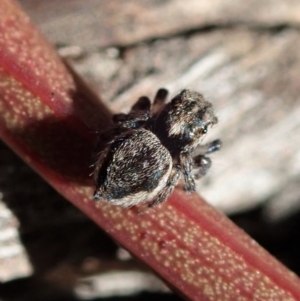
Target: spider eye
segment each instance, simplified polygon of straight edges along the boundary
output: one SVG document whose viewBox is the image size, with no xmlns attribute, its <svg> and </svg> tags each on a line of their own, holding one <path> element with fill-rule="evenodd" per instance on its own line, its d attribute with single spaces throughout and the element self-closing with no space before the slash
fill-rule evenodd
<svg viewBox="0 0 300 301">
<path fill-rule="evenodd" d="M 204 126 L 203 124 L 203 126 L 195 128 L 193 129 L 195 130 L 192 130 L 193 135 L 194 135 L 199 138 L 203 135 L 205 135 L 207 132 L 207 127 L 206 125 Z"/>
</svg>

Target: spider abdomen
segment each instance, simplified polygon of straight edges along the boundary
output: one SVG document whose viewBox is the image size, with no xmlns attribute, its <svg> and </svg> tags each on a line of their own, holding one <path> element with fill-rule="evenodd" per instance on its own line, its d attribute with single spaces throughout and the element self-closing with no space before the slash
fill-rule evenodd
<svg viewBox="0 0 300 301">
<path fill-rule="evenodd" d="M 169 152 L 161 143 L 154 133 L 142 128 L 140 129 L 132 129 L 116 138 L 113 142 L 109 144 L 104 152 L 105 159 L 105 163 L 98 168 L 96 181 L 97 185 L 95 195 L 95 199 L 105 199 L 115 205 L 119 205 L 125 207 L 130 207 L 139 203 L 148 201 L 154 199 L 167 184 L 172 168 L 172 158 Z"/>
</svg>

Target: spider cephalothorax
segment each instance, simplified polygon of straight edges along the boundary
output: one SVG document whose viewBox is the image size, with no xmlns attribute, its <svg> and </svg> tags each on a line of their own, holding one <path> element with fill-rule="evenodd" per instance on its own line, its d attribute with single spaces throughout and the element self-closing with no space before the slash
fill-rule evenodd
<svg viewBox="0 0 300 301">
<path fill-rule="evenodd" d="M 157 93 L 152 106 L 150 100 L 146 97 L 141 97 L 131 109 L 128 114 L 117 114 L 113 116 L 114 127 L 108 131 L 102 134 L 102 140 L 106 140 L 104 148 L 100 154 L 97 162 L 94 176 L 96 188 L 93 199 L 100 200 L 104 199 L 115 205 L 119 205 L 123 207 L 129 207 L 142 203 L 148 203 L 148 207 L 156 205 L 166 200 L 178 182 L 181 174 L 184 176 L 186 190 L 190 192 L 195 191 L 195 179 L 205 175 L 211 164 L 211 160 L 206 155 L 220 149 L 221 145 L 220 139 L 208 144 L 200 146 L 201 139 L 206 134 L 208 126 L 218 123 L 211 104 L 204 100 L 202 95 L 196 92 L 184 90 L 172 99 L 170 103 L 165 103 L 167 95 L 166 89 L 160 89 Z"/>
</svg>

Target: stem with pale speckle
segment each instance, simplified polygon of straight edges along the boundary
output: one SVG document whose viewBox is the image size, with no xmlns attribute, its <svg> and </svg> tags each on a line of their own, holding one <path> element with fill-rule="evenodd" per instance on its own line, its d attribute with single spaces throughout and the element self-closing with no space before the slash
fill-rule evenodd
<svg viewBox="0 0 300 301">
<path fill-rule="evenodd" d="M 0 8 L 0 136 L 14 150 L 61 194 L 84 212 L 116 240 L 133 254 L 148 265 L 172 287 L 187 298 L 193 300 L 300 300 L 300 280 L 259 246 L 224 216 L 209 206 L 198 195 L 188 195 L 177 189 L 167 202 L 139 215 L 133 210 L 125 210 L 102 203 L 96 204 L 91 200 L 93 189 L 89 168 L 97 137 L 90 128 L 107 126 L 110 122 L 108 110 L 95 101 L 94 95 L 88 91 L 80 79 L 61 62 L 54 50 L 41 36 L 18 5 L 13 0 L 1 0 Z"/>
</svg>

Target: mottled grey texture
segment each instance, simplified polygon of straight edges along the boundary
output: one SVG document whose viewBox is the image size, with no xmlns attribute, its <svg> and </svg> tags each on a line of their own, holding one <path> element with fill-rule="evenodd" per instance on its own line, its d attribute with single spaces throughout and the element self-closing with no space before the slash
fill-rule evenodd
<svg viewBox="0 0 300 301">
<path fill-rule="evenodd" d="M 101 176 L 101 180 L 98 184 L 97 196 L 106 199 L 112 203 L 118 205 L 125 207 L 131 206 L 148 200 L 157 196 L 161 189 L 156 190 L 160 185 L 165 186 L 170 174 L 172 167 L 172 159 L 170 154 L 166 148 L 162 146 L 158 138 L 148 130 L 141 128 L 142 129 L 131 130 L 120 136 L 107 147 L 106 151 L 105 160 L 98 171 Z"/>
<path fill-rule="evenodd" d="M 165 201 L 171 193 L 178 182 L 182 173 L 184 177 L 186 190 L 190 192 L 195 191 L 195 176 L 199 177 L 205 174 L 210 166 L 210 160 L 206 155 L 220 148 L 221 144 L 219 140 L 204 146 L 197 148 L 203 135 L 207 133 L 207 127 L 218 122 L 210 103 L 205 101 L 202 95 L 196 92 L 185 90 L 173 98 L 171 102 L 166 104 L 167 91 L 160 88 L 155 97 L 152 110 L 150 101 L 146 96 L 139 98 L 128 114 L 117 114 L 113 116 L 114 128 L 101 135 L 102 141 L 106 141 L 106 146 L 99 156 L 95 171 L 95 177 L 96 190 L 93 199 L 100 200 L 106 200 L 115 205 L 119 205 L 123 207 L 129 207 L 143 203 L 148 202 L 148 206 L 153 206 Z M 194 175 L 191 170 L 197 167 L 199 171 Z M 197 157 L 193 159 L 193 152 L 197 149 Z"/>
</svg>

